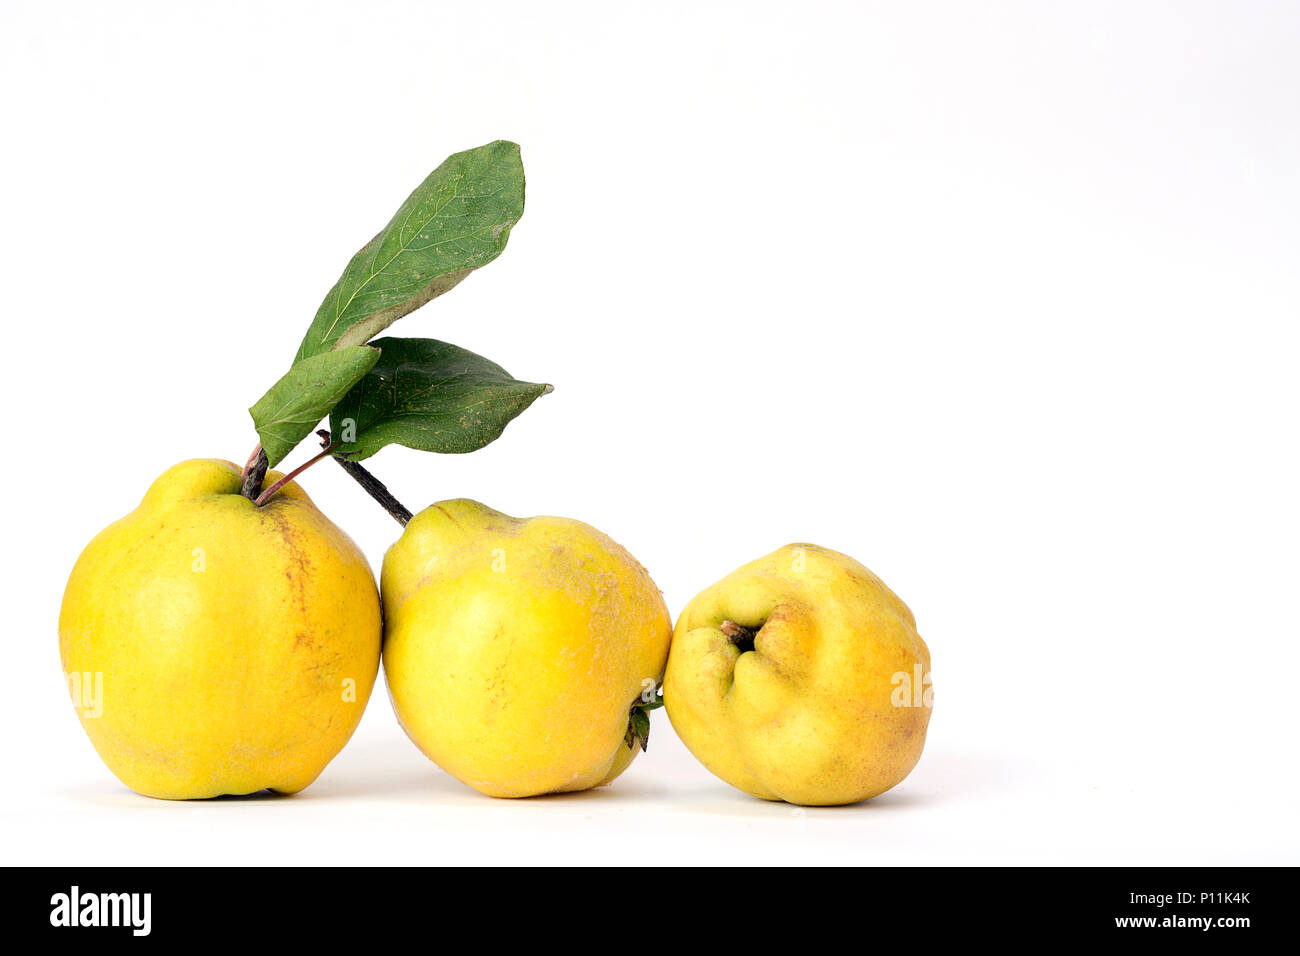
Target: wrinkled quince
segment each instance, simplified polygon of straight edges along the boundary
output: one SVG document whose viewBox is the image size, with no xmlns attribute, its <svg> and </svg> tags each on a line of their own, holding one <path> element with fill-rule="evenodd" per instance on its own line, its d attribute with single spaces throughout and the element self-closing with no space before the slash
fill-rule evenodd
<svg viewBox="0 0 1300 956">
<path fill-rule="evenodd" d="M 849 804 L 881 794 L 903 780 L 919 760 L 931 712 L 930 656 L 909 609 L 878 577 L 848 556 L 809 544 L 794 544 L 740 568 L 694 598 L 678 619 L 664 681 L 664 704 L 676 733 L 707 769 L 736 788 L 757 797 L 805 805 Z"/>
</svg>

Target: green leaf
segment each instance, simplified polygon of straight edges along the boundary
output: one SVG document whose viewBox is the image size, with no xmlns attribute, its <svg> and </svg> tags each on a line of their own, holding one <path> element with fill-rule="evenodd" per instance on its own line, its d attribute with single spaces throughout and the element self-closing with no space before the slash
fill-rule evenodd
<svg viewBox="0 0 1300 956">
<path fill-rule="evenodd" d="M 298 360 L 336 348 L 362 345 L 397 320 L 458 284 L 472 271 L 494 260 L 504 250 L 511 228 L 522 216 L 524 204 L 524 175 L 518 144 L 499 141 L 450 156 L 412 193 L 385 228 L 351 259 L 337 283 L 327 294 L 299 348 Z"/>
<path fill-rule="evenodd" d="M 379 349 L 358 345 L 299 360 L 250 410 L 270 466 L 278 464 L 335 406 L 375 365 L 380 358 Z"/>
<path fill-rule="evenodd" d="M 356 460 L 369 457 L 387 445 L 395 443 L 419 450 L 446 453 L 472 453 L 499 437 L 506 425 L 540 396 L 552 390 L 550 385 L 515 381 L 504 369 L 483 357 L 450 344 L 430 339 L 387 337 L 372 342 L 382 352 L 378 362 L 335 407 L 331 419 L 331 433 L 338 445 L 335 453 Z"/>
</svg>

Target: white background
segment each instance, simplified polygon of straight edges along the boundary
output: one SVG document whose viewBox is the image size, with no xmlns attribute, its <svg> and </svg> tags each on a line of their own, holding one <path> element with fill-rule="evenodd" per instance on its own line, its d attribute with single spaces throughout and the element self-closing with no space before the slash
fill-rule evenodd
<svg viewBox="0 0 1300 956">
<path fill-rule="evenodd" d="M 3 858 L 14 863 L 314 863 L 403 862 L 1297 863 L 1295 709 L 1300 572 L 1296 417 L 1300 231 L 1300 6 L 1290 3 L 64 3 L 0 4 L 0 256 L 4 277 L 4 433 Z M 937 702 L 924 758 L 901 787 L 863 806 L 803 810 L 746 798 L 697 765 L 657 714 L 650 752 L 606 791 L 521 802 L 491 801 L 443 774 L 404 739 L 380 688 L 349 747 L 298 797 L 158 803 L 124 790 L 92 752 L 63 690 L 55 626 L 63 585 L 79 550 L 172 463 L 192 456 L 244 460 L 256 439 L 245 410 L 284 370 L 318 304 L 348 259 L 446 154 L 498 138 L 520 141 L 528 177 L 527 211 L 501 259 L 393 330 L 448 339 L 555 387 L 484 452 L 452 458 L 390 447 L 370 463 L 410 507 L 467 495 L 510 513 L 574 515 L 612 534 L 652 571 L 675 615 L 703 586 L 785 542 L 805 540 L 846 551 L 876 571 L 911 605 L 933 652 Z M 327 462 L 302 483 L 377 564 L 399 529 Z"/>
</svg>

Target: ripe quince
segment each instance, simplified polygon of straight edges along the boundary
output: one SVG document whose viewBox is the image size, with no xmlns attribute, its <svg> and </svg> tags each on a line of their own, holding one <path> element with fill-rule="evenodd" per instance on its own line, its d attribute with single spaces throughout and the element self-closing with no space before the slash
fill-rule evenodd
<svg viewBox="0 0 1300 956">
<path fill-rule="evenodd" d="M 846 555 L 810 544 L 793 544 L 746 565 L 694 597 L 678 619 L 664 681 L 664 704 L 674 729 L 691 752 L 714 774 L 742 791 L 761 798 L 805 805 L 851 804 L 883 793 L 904 779 L 920 758 L 931 713 L 930 656 L 910 610 L 876 575 Z"/>
<path fill-rule="evenodd" d="M 97 535 L 78 558 L 66 588 L 59 621 L 60 652 L 83 727 L 108 768 L 128 787 L 148 796 L 181 800 L 268 790 L 291 794 L 308 786 L 346 743 L 360 720 L 377 674 L 382 634 L 378 591 L 368 562 L 349 537 L 325 517 L 296 483 L 288 483 L 261 507 L 240 494 L 240 469 L 226 460 L 188 460 L 169 469 L 154 482 L 138 508 Z M 282 477 L 272 471 L 268 485 Z"/>
<path fill-rule="evenodd" d="M 383 667 L 398 719 L 413 742 L 438 765 L 467 785 L 494 797 L 520 797 L 585 789 L 609 783 L 630 764 L 638 749 L 637 734 L 628 732 L 633 712 L 653 695 L 666 661 L 672 624 L 662 596 L 644 568 L 626 550 L 595 528 L 576 520 L 555 517 L 513 518 L 469 499 L 439 502 L 414 517 L 384 558 L 381 580 L 385 625 Z"/>
</svg>

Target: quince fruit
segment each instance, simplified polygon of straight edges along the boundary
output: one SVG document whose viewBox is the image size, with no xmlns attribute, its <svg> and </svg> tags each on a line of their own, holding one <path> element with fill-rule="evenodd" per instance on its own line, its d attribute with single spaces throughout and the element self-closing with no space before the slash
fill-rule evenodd
<svg viewBox="0 0 1300 956">
<path fill-rule="evenodd" d="M 609 783 L 632 763 L 639 735 L 629 731 L 637 709 L 652 698 L 665 665 L 672 623 L 661 595 L 644 568 L 623 548 L 588 524 L 558 517 L 512 518 L 472 500 L 438 502 L 414 517 L 384 558 L 381 581 L 385 623 L 383 666 L 398 720 L 414 743 L 438 765 L 464 783 L 492 797 L 520 797 L 586 789 Z"/>
<path fill-rule="evenodd" d="M 678 619 L 664 681 L 664 703 L 673 727 L 688 749 L 713 773 L 736 788 L 757 797 L 805 805 L 849 804 L 876 796 L 901 782 L 919 760 L 931 712 L 930 656 L 909 609 L 878 577 L 848 556 L 809 544 L 794 544 L 739 569 L 692 599 Z"/>
<path fill-rule="evenodd" d="M 245 794 L 266 789 L 291 794 L 308 786 L 346 743 L 360 720 L 377 674 L 382 633 L 377 587 L 367 561 L 352 540 L 324 516 L 295 482 L 287 483 L 261 508 L 239 493 L 240 469 L 226 460 L 190 460 L 174 466 L 155 481 L 136 510 L 95 536 L 75 564 L 65 591 L 59 623 L 61 657 L 83 727 L 108 768 L 131 789 L 154 798 L 183 799 Z"/>
</svg>

